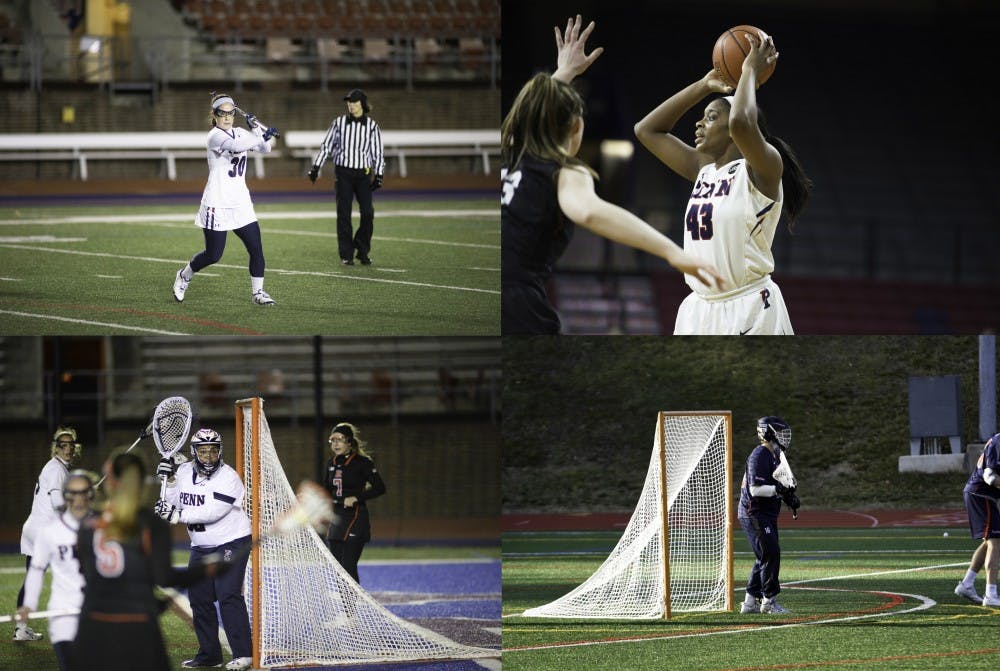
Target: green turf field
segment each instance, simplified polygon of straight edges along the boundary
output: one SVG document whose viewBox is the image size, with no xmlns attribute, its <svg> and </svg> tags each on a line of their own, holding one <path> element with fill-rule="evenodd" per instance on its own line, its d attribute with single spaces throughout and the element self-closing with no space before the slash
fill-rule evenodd
<svg viewBox="0 0 1000 671">
<path fill-rule="evenodd" d="M 278 303 L 271 307 L 252 305 L 246 251 L 236 235 L 229 235 L 223 259 L 194 276 L 183 304 L 175 302 L 171 290 L 176 271 L 204 246 L 201 230 L 193 225 L 198 205 L 90 207 L 0 208 L 0 312 L 5 334 L 220 334 L 499 335 L 499 211 L 494 200 L 414 201 L 391 200 L 377 207 L 370 266 L 342 266 L 338 255 L 334 213 L 329 203 L 257 205 L 266 260 L 265 288 Z"/>
<path fill-rule="evenodd" d="M 12 643 L 13 624 L 0 624 L 0 670 L 57 671 L 56 659 L 48 639 L 47 624 L 43 621 L 34 621 L 32 627 L 46 636 L 42 641 L 27 643 Z M 495 547 L 421 546 L 401 548 L 373 545 L 366 548 L 364 561 L 384 561 L 389 560 L 412 561 L 441 559 L 458 560 L 498 556 Z M 192 626 L 176 609 L 170 609 L 159 620 L 173 668 L 180 668 L 181 662 L 192 657 L 198 647 Z M 24 579 L 24 557 L 16 554 L 0 555 L 0 608 L 0 613 L 12 613 L 15 607 L 17 594 Z M 47 604 L 51 574 L 46 573 L 40 604 Z M 174 551 L 174 565 L 186 565 L 188 557 L 187 551 Z"/>
<path fill-rule="evenodd" d="M 964 573 L 975 545 L 964 528 L 802 529 L 782 527 L 781 603 L 793 613 L 785 616 L 696 613 L 678 614 L 669 621 L 642 622 L 565 620 L 519 617 L 524 608 L 540 605 L 564 594 L 591 575 L 619 539 L 620 532 L 505 534 L 503 542 L 503 671 L 561 669 L 642 669 L 699 670 L 832 669 L 858 671 L 993 669 L 1000 648 L 992 638 L 1000 621 L 1000 609 L 984 608 L 954 596 L 953 589 Z M 752 557 L 744 538 L 736 533 L 736 602 L 740 602 Z M 981 573 L 976 588 L 983 592 L 985 573 Z"/>
</svg>

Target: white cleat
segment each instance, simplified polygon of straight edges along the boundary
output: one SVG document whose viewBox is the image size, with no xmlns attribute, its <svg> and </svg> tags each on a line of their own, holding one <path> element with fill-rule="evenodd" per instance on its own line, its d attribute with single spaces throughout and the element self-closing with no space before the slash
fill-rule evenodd
<svg viewBox="0 0 1000 671">
<path fill-rule="evenodd" d="M 235 658 L 227 664 L 225 668 L 230 671 L 242 671 L 251 668 L 252 662 L 252 657 L 241 657 L 239 658 Z"/>
<path fill-rule="evenodd" d="M 781 614 L 790 614 L 790 611 L 780 605 L 775 598 L 769 598 L 765 597 L 760 606 L 760 613 Z M 1000 604 L 999 600 L 997 604 Z"/>
<path fill-rule="evenodd" d="M 16 627 L 13 636 L 13 641 L 34 641 L 43 639 L 43 635 L 34 631 L 26 625 Z"/>
<path fill-rule="evenodd" d="M 265 305 L 269 306 L 275 304 L 275 302 L 264 290 L 260 290 L 254 293 L 253 292 L 252 301 L 256 304 L 261 305 Z"/>
<path fill-rule="evenodd" d="M 743 614 L 759 613 L 761 609 L 760 608 L 760 600 L 754 598 L 753 602 L 744 601 L 741 605 L 740 613 Z"/>
<path fill-rule="evenodd" d="M 962 597 L 978 605 L 982 603 L 982 597 L 978 594 L 973 586 L 966 586 L 962 583 L 960 583 L 954 588 L 954 593 L 958 596 Z"/>
<path fill-rule="evenodd" d="M 995 607 L 1000 606 L 1000 598 L 992 597 L 987 595 L 982 598 L 981 605 L 986 606 Z"/>
<path fill-rule="evenodd" d="M 185 280 L 182 276 L 182 269 L 177 272 L 173 286 L 173 294 L 177 302 L 182 302 L 184 299 L 186 290 L 189 284 L 189 280 Z"/>
</svg>

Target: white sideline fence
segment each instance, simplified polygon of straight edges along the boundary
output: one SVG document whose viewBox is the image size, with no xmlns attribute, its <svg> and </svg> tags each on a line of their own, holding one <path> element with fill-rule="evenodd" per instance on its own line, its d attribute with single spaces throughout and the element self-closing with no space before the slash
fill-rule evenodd
<svg viewBox="0 0 1000 671">
<path fill-rule="evenodd" d="M 176 160 L 204 158 L 206 150 L 206 131 L 186 132 L 59 133 L 42 133 L 0 134 L 0 161 L 75 161 L 78 178 L 85 182 L 88 178 L 88 160 L 156 160 L 164 162 L 166 178 L 172 181 L 177 179 Z M 407 177 L 407 157 L 424 156 L 472 157 L 481 160 L 483 174 L 490 174 L 490 157 L 500 153 L 500 132 L 496 129 L 468 130 L 390 130 L 382 132 L 385 158 L 397 158 L 400 177 Z M 293 157 L 312 161 L 325 135 L 325 131 L 288 131 L 277 142 L 289 149 Z M 280 158 L 282 150 L 277 148 L 268 154 L 251 152 L 256 177 L 266 177 L 264 159 Z"/>
</svg>

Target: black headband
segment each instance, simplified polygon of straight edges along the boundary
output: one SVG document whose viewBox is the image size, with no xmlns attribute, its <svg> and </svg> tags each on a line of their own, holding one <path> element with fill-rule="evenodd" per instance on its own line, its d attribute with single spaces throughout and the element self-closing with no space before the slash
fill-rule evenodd
<svg viewBox="0 0 1000 671">
<path fill-rule="evenodd" d="M 353 431 L 349 425 L 345 424 L 340 424 L 333 429 L 333 433 L 340 433 L 348 438 L 353 441 L 354 437 Z"/>
</svg>

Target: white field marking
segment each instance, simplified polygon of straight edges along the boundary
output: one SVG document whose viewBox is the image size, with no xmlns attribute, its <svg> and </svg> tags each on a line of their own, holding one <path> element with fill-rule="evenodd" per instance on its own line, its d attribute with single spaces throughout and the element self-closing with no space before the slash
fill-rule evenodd
<svg viewBox="0 0 1000 671">
<path fill-rule="evenodd" d="M 9 281 L 16 282 L 23 281 L 23 280 L 19 278 L 1 277 L 0 276 L 0 281 Z"/>
<path fill-rule="evenodd" d="M 465 267 L 464 270 L 488 271 L 489 272 L 500 272 L 499 268 L 475 267 Z"/>
<path fill-rule="evenodd" d="M 832 512 L 857 516 L 871 521 L 871 527 L 874 528 L 879 526 L 879 520 L 874 516 L 862 513 L 852 511 L 836 510 Z"/>
<path fill-rule="evenodd" d="M 52 320 L 92 326 L 98 326 L 149 333 L 167 335 L 191 335 L 186 333 L 131 326 L 122 324 L 117 324 L 49 315 L 31 313 L 9 310 L 0 309 L 0 314 L 7 314 L 24 317 Z"/>
<path fill-rule="evenodd" d="M 502 667 L 502 663 L 500 659 L 477 659 L 474 660 L 476 664 L 489 671 L 501 671 Z"/>
<path fill-rule="evenodd" d="M 0 242 L 7 243 L 45 242 L 85 242 L 88 238 L 73 238 L 59 237 L 48 235 L 37 235 L 33 236 L 0 236 Z"/>
<path fill-rule="evenodd" d="M 123 279 L 123 276 L 113 275 L 106 275 L 98 274 L 95 276 L 99 278 L 112 279 Z"/>
<path fill-rule="evenodd" d="M 367 277 L 341 273 L 290 270 L 274 268 L 268 268 L 268 272 L 272 273 L 292 275 L 301 275 L 353 280 L 358 281 L 377 282 L 410 286 L 500 295 L 500 290 L 495 290 L 407 281 Z M 24 245 L 0 244 L 0 247 L 57 253 L 108 258 L 123 260 L 133 260 L 175 264 L 188 262 L 174 259 L 122 255 L 100 252 L 90 252 L 75 250 L 67 250 Z M 220 268 L 246 270 L 246 264 L 239 265 L 216 263 L 213 267 Z"/>
<path fill-rule="evenodd" d="M 31 224 L 74 224 L 97 223 L 128 223 L 158 221 L 183 222 L 191 222 L 193 226 L 198 208 L 194 208 L 192 212 L 179 214 L 175 213 L 117 215 L 89 215 L 16 219 L 0 219 L 0 226 Z M 400 210 L 390 211 L 380 210 L 376 213 L 378 217 L 399 217 L 408 216 L 429 218 L 430 217 L 499 217 L 499 208 L 480 210 L 473 209 L 455 210 Z M 284 219 L 336 219 L 337 211 L 263 211 L 265 218 Z M 359 212 L 354 211 L 351 218 L 359 218 Z"/>
<path fill-rule="evenodd" d="M 549 650 L 550 649 L 609 645 L 627 643 L 646 643 L 651 641 L 690 638 L 698 638 L 721 635 L 751 634 L 762 631 L 770 632 L 774 630 L 835 623 L 902 615 L 926 610 L 936 605 L 937 601 L 922 595 L 876 590 L 880 594 L 912 598 L 920 602 L 917 606 L 902 610 L 841 617 L 774 625 L 768 624 L 747 628 L 746 624 L 738 625 L 738 628 L 717 630 L 696 633 L 645 637 L 636 637 L 618 640 L 589 641 L 535 646 L 504 650 L 506 655 L 524 651 Z M 865 590 L 830 589 L 825 591 L 862 592 Z M 798 588 L 802 589 L 821 589 L 819 588 Z"/>
</svg>

